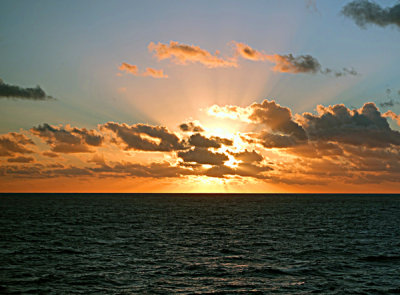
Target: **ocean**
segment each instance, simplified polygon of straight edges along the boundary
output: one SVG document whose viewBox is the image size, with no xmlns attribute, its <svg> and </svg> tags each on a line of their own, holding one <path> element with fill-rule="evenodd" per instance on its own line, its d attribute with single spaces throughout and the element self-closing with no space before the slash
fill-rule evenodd
<svg viewBox="0 0 400 295">
<path fill-rule="evenodd" d="M 162 194 L 0 194 L 0 294 L 7 294 L 385 294 L 400 294 L 400 195 L 324 195 Z"/>
</svg>

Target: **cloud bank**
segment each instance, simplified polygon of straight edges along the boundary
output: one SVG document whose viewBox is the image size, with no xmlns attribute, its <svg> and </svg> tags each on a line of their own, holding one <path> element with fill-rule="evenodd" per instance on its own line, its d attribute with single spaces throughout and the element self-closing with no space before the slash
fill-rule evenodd
<svg viewBox="0 0 400 295">
<path fill-rule="evenodd" d="M 385 188 L 396 187 L 400 178 L 400 132 L 390 127 L 388 119 L 400 123 L 399 115 L 390 110 L 382 114 L 375 103 L 368 102 L 358 109 L 350 109 L 342 104 L 316 107 L 316 112 L 293 114 L 291 109 L 267 99 L 247 106 L 211 106 L 209 115 L 231 120 L 244 121 L 251 132 L 238 130 L 226 138 L 219 137 L 200 128 L 200 122 L 189 122 L 181 124 L 179 131 L 174 132 L 164 126 L 108 122 L 93 129 L 43 124 L 22 133 L 8 133 L 0 136 L 0 175 L 8 179 L 36 179 L 59 178 L 98 179 L 132 178 L 175 179 L 176 183 L 195 177 L 212 178 L 235 182 L 250 179 L 259 183 L 280 184 L 291 186 L 327 185 L 332 182 L 343 185 L 383 184 Z M 35 140 L 42 140 L 37 146 Z"/>
</svg>

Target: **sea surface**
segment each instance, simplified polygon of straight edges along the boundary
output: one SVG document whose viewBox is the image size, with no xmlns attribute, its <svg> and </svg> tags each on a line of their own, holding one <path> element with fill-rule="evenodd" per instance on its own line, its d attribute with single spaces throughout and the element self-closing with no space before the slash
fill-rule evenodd
<svg viewBox="0 0 400 295">
<path fill-rule="evenodd" d="M 400 294 L 400 195 L 284 195 L 160 194 L 0 194 L 0 294 L 315 294 Z"/>
</svg>

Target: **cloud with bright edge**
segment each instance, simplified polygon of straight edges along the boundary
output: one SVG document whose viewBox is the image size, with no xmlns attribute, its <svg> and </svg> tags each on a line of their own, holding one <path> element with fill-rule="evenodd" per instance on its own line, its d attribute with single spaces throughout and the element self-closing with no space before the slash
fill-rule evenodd
<svg viewBox="0 0 400 295">
<path fill-rule="evenodd" d="M 400 176 L 400 132 L 391 128 L 387 119 L 398 120 L 399 116 L 391 110 L 382 115 L 375 103 L 366 103 L 359 109 L 352 110 L 341 104 L 330 106 L 317 106 L 316 113 L 293 114 L 290 109 L 269 99 L 246 106 L 210 106 L 209 115 L 231 120 L 240 120 L 256 128 L 251 132 L 237 132 L 241 138 L 240 145 L 236 137 L 222 138 L 205 132 L 198 121 L 182 123 L 179 132 L 173 132 L 165 126 L 108 122 L 95 129 L 89 129 L 70 126 L 54 126 L 45 123 L 32 128 L 24 133 L 8 133 L 0 136 L 0 176 L 11 178 L 28 178 L 33 179 L 66 177 L 71 178 L 173 178 L 177 180 L 192 176 L 228 179 L 252 179 L 267 183 L 293 185 L 321 185 L 333 182 L 355 185 L 377 183 L 396 183 Z M 41 146 L 36 145 L 33 139 L 41 141 Z M 146 161 L 140 156 L 145 153 L 152 156 L 145 156 Z"/>
</svg>

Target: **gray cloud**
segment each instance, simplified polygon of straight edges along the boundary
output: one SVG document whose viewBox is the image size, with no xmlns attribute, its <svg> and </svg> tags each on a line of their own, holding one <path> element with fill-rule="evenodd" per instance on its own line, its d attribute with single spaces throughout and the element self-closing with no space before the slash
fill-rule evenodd
<svg viewBox="0 0 400 295">
<path fill-rule="evenodd" d="M 84 128 L 80 129 L 76 128 L 70 128 L 66 129 L 62 127 L 56 127 L 45 123 L 36 127 L 31 128 L 31 132 L 35 135 L 43 139 L 50 145 L 53 152 L 66 153 L 78 153 L 91 152 L 90 146 L 100 146 L 104 139 L 102 135 L 98 134 L 93 130 L 88 130 Z"/>
<path fill-rule="evenodd" d="M 29 153 L 33 153 L 33 151 L 32 151 L 25 146 L 30 145 L 35 145 L 33 141 L 22 134 L 12 132 L 7 134 L 0 136 L 0 156 L 12 156 L 16 153 L 24 154 Z"/>
<path fill-rule="evenodd" d="M 292 120 L 292 116 L 291 112 L 289 108 L 283 107 L 278 104 L 274 101 L 264 100 L 261 104 L 255 103 L 250 106 L 252 112 L 249 119 L 255 122 L 262 123 L 269 127 L 272 131 L 282 133 L 287 136 L 293 136 L 297 140 L 306 140 L 307 136 L 303 128 L 297 123 Z"/>
<path fill-rule="evenodd" d="M 205 137 L 198 133 L 197 133 L 190 136 L 189 141 L 190 145 L 197 147 L 210 148 L 219 148 L 221 147 L 221 143 L 214 139 L 210 139 Z"/>
<path fill-rule="evenodd" d="M 19 86 L 11 85 L 5 83 L 0 78 L 0 98 L 10 98 L 41 101 L 54 99 L 54 98 L 46 94 L 44 90 L 39 86 L 38 86 L 34 88 L 24 88 Z"/>
<path fill-rule="evenodd" d="M 232 41 L 232 44 L 236 47 L 235 51 L 237 56 L 241 56 L 242 58 L 254 61 L 269 61 L 275 64 L 273 70 L 277 72 L 297 74 L 300 73 L 308 73 L 313 74 L 317 73 L 328 74 L 332 74 L 336 77 L 339 77 L 349 75 L 358 75 L 357 71 L 353 69 L 345 68 L 341 70 L 335 70 L 328 68 L 323 69 L 319 61 L 314 57 L 310 55 L 303 55 L 295 56 L 292 54 L 280 55 L 282 54 L 268 54 L 262 51 L 259 51 L 250 47 L 248 44 Z"/>
<path fill-rule="evenodd" d="M 108 122 L 101 127 L 103 129 L 107 129 L 113 131 L 119 140 L 120 140 L 126 145 L 125 148 L 127 150 L 131 149 L 145 151 L 167 151 L 182 150 L 186 148 L 184 145 L 176 135 L 168 131 L 167 128 L 160 126 L 152 126 L 144 124 L 129 125 L 125 124 L 120 124 L 112 122 Z"/>
<path fill-rule="evenodd" d="M 204 132 L 204 129 L 200 126 L 193 122 L 186 122 L 188 123 L 183 123 L 179 125 L 180 130 L 186 132 Z"/>
<path fill-rule="evenodd" d="M 187 151 L 183 152 L 178 152 L 177 156 L 181 158 L 186 162 L 194 162 L 200 164 L 218 165 L 222 165 L 223 163 L 229 159 L 225 154 L 221 153 L 215 153 L 204 148 L 199 148 L 197 147 L 192 150 Z"/>
<path fill-rule="evenodd" d="M 267 177 L 261 173 L 263 172 L 270 171 L 273 169 L 267 166 L 260 166 L 249 163 L 241 163 L 236 167 L 230 167 L 223 165 L 217 165 L 210 168 L 203 173 L 206 175 L 212 177 L 217 177 L 221 178 L 230 175 L 235 175 L 245 177 L 250 177 L 264 179 Z"/>
<path fill-rule="evenodd" d="M 315 115 L 308 113 L 303 113 L 304 122 L 301 124 L 306 131 L 310 140 L 327 141 L 335 141 L 355 145 L 363 145 L 371 147 L 387 147 L 391 145 L 400 145 L 400 132 L 391 129 L 386 119 L 379 111 L 374 103 L 367 103 L 359 110 L 351 111 L 343 105 L 335 105 L 327 108 L 319 106 L 319 115 Z"/>
<path fill-rule="evenodd" d="M 29 157 L 19 156 L 20 157 L 10 158 L 6 161 L 13 163 L 27 163 L 34 162 L 34 158 L 33 157 Z"/>
<path fill-rule="evenodd" d="M 400 27 L 400 4 L 397 4 L 391 7 L 383 8 L 378 4 L 371 2 L 367 0 L 356 0 L 351 2 L 344 6 L 342 10 L 342 14 L 348 17 L 353 19 L 357 25 L 363 28 L 368 24 L 374 24 L 378 26 L 385 27 L 389 25 L 394 25 Z"/>
<path fill-rule="evenodd" d="M 231 153 L 232 157 L 233 155 L 235 159 L 238 160 L 242 161 L 244 163 L 250 163 L 259 162 L 263 160 L 263 159 L 262 155 L 261 155 L 255 151 L 254 150 L 250 152 L 246 150 L 243 152 L 235 153 Z"/>
</svg>

